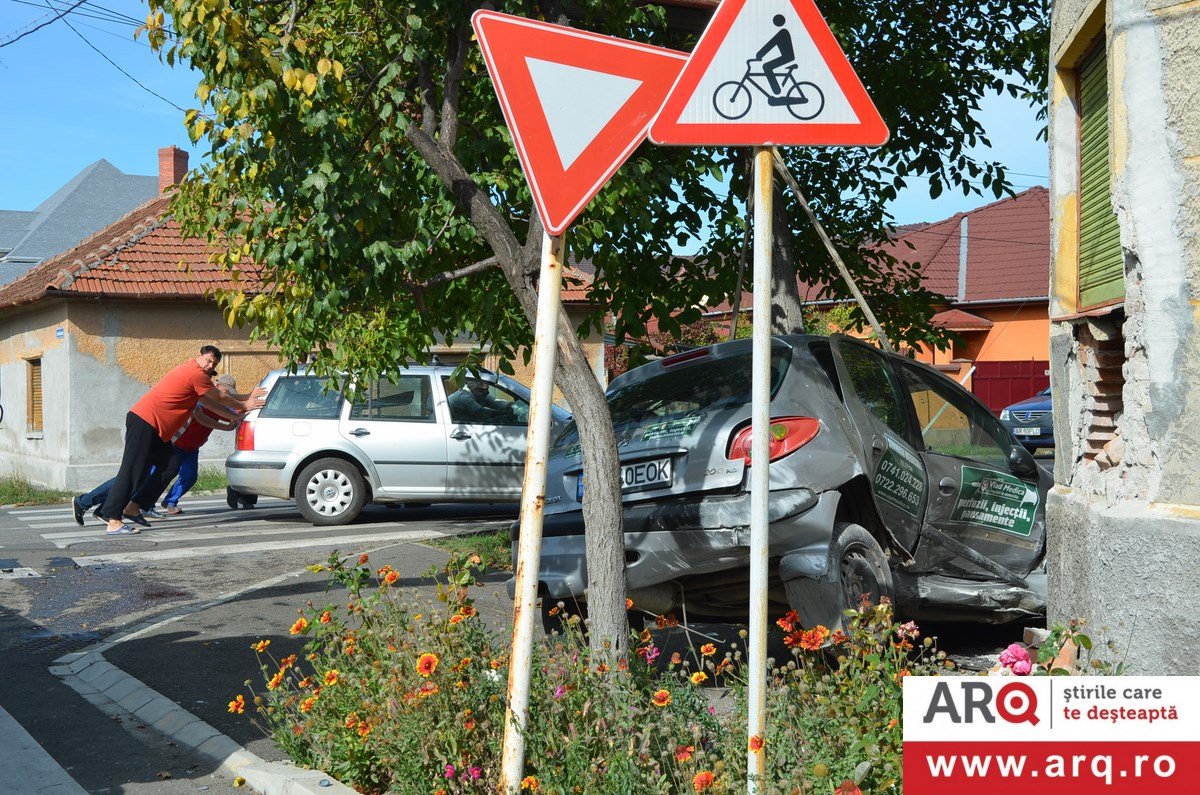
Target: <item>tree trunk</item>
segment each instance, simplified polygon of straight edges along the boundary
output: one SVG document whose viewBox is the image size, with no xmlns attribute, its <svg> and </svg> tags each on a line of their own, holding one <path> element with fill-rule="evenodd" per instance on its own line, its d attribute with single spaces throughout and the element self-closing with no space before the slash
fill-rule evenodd
<svg viewBox="0 0 1200 795">
<path fill-rule="evenodd" d="M 799 295 L 794 258 L 794 248 L 792 244 L 792 233 L 786 213 L 785 198 L 781 186 L 776 184 L 773 205 L 772 309 L 772 334 L 795 334 L 804 332 L 803 302 Z"/>
</svg>

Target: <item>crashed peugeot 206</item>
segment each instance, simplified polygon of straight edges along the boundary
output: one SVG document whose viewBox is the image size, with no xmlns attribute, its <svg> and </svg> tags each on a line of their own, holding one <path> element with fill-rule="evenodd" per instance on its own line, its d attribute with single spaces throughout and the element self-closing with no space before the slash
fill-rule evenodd
<svg viewBox="0 0 1200 795">
<path fill-rule="evenodd" d="M 848 338 L 799 335 L 772 338 L 770 377 L 769 609 L 774 615 L 794 608 L 805 626 L 839 627 L 846 608 L 887 595 L 903 615 L 924 619 L 1002 622 L 1043 616 L 1045 607 L 1045 498 L 1052 479 L 978 399 L 931 367 Z M 630 371 L 614 380 L 606 394 L 618 441 L 629 595 L 642 613 L 675 615 L 689 621 L 739 622 L 747 617 L 750 545 L 751 390 L 751 339 L 686 351 Z M 587 585 L 582 500 L 586 486 L 576 429 L 571 424 L 555 439 L 548 468 L 539 586 L 547 629 L 554 604 L 566 600 L 585 610 Z"/>
</svg>

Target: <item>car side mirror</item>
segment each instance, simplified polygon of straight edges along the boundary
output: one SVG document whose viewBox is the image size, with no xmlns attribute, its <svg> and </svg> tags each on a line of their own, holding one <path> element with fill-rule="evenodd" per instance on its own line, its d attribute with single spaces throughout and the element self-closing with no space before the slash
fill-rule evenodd
<svg viewBox="0 0 1200 795">
<path fill-rule="evenodd" d="M 1010 447 L 1008 459 L 1009 468 L 1011 472 L 1019 477 L 1031 477 L 1037 475 L 1037 464 L 1032 454 L 1023 445 L 1015 444 Z"/>
</svg>

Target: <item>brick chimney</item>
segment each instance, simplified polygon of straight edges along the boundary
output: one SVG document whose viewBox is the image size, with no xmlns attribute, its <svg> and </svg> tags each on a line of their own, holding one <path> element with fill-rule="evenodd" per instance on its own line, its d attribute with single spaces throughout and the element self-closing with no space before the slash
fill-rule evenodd
<svg viewBox="0 0 1200 795">
<path fill-rule="evenodd" d="M 159 189 L 160 193 L 168 190 L 181 182 L 188 169 L 188 153 L 174 145 L 158 149 L 159 175 Z"/>
</svg>

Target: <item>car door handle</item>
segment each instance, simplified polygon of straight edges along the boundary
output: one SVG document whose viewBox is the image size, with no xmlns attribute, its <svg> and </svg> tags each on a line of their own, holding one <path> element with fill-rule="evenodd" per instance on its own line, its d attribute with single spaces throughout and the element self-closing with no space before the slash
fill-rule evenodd
<svg viewBox="0 0 1200 795">
<path fill-rule="evenodd" d="M 357 428 L 350 432 L 350 434 L 359 437 L 370 435 L 370 431 L 363 428 Z"/>
<path fill-rule="evenodd" d="M 939 491 L 944 495 L 948 496 L 953 493 L 958 484 L 952 479 L 948 477 L 943 477 L 939 482 Z"/>
<path fill-rule="evenodd" d="M 871 444 L 871 448 L 874 453 L 878 455 L 882 455 L 885 451 L 885 445 L 882 441 L 878 439 L 874 439 Z"/>
<path fill-rule="evenodd" d="M 470 439 L 473 435 L 464 430 L 458 430 L 450 435 L 450 438 L 457 440 L 463 440 Z"/>
</svg>

